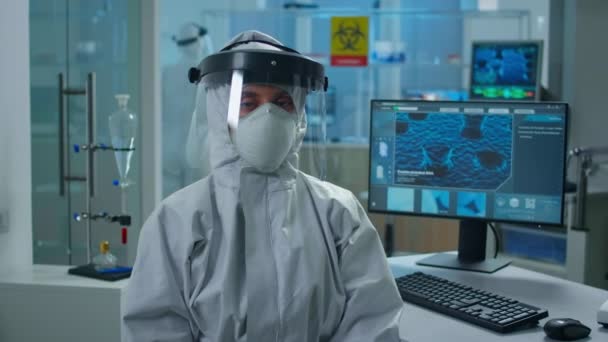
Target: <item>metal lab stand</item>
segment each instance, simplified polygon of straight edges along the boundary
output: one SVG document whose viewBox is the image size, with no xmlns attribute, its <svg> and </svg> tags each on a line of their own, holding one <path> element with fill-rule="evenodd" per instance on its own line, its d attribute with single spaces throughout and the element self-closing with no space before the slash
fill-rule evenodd
<svg viewBox="0 0 608 342">
<path fill-rule="evenodd" d="M 74 214 L 74 220 L 79 221 L 86 221 L 86 253 L 87 263 L 92 263 L 92 220 L 103 220 L 109 222 L 117 222 L 124 226 L 131 226 L 131 217 L 125 214 L 116 216 L 112 216 L 105 212 L 98 213 L 96 214 L 92 212 L 92 200 L 95 196 L 96 191 L 95 174 L 95 154 L 99 151 L 130 151 L 135 149 L 128 148 L 114 147 L 110 145 L 96 143 L 95 128 L 96 119 L 95 106 L 95 73 L 88 73 L 85 88 L 65 88 L 65 82 L 63 74 L 58 74 L 59 88 L 59 112 L 60 116 L 59 129 L 59 168 L 60 186 L 59 188 L 60 196 L 65 196 L 65 182 L 85 182 L 86 196 L 86 207 L 85 212 Z M 86 131 L 85 144 L 79 145 L 74 145 L 74 152 L 79 153 L 82 149 L 86 154 L 86 175 L 83 177 L 75 177 L 66 174 L 67 164 L 66 156 L 67 126 L 68 125 L 65 108 L 65 96 L 86 96 L 87 100 L 86 113 Z"/>
</svg>

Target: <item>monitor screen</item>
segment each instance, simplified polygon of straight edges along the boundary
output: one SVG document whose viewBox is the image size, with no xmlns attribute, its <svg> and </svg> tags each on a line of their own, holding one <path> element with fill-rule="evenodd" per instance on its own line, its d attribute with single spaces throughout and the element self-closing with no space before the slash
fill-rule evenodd
<svg viewBox="0 0 608 342">
<path fill-rule="evenodd" d="M 507 100 L 539 100 L 542 53 L 542 41 L 519 41 L 517 42 L 473 42 L 469 99 Z"/>
<path fill-rule="evenodd" d="M 370 168 L 368 207 L 371 212 L 477 219 L 492 221 L 555 225 L 562 225 L 567 121 L 567 105 L 562 103 L 416 101 L 373 100 L 371 106 Z"/>
</svg>

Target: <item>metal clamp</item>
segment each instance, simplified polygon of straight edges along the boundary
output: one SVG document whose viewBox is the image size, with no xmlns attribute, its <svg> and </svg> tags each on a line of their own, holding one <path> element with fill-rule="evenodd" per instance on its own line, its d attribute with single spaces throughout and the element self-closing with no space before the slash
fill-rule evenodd
<svg viewBox="0 0 608 342">
<path fill-rule="evenodd" d="M 79 153 L 81 150 L 84 151 L 89 151 L 95 152 L 99 150 L 104 151 L 124 152 L 131 151 L 135 151 L 135 148 L 123 148 L 115 147 L 111 145 L 107 145 L 102 143 L 98 144 L 75 144 L 73 145 L 73 149 L 75 153 Z"/>
<path fill-rule="evenodd" d="M 85 212 L 80 213 L 73 213 L 73 219 L 78 222 L 87 221 L 94 221 L 101 220 L 112 223 L 116 222 L 123 226 L 130 226 L 132 221 L 130 215 L 110 215 L 106 212 L 96 213 L 98 214 L 93 214 Z"/>
</svg>

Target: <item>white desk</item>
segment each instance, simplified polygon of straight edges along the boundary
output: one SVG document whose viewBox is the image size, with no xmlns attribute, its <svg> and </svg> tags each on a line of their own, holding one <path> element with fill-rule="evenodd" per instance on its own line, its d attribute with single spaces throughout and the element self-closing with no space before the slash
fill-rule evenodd
<svg viewBox="0 0 608 342">
<path fill-rule="evenodd" d="M 31 341 L 64 342 L 78 341 L 97 342 L 120 341 L 120 296 L 128 281 L 108 282 L 67 275 L 68 266 L 51 266 L 35 265 L 32 269 L 19 272 L 0 273 L 0 342 L 27 342 Z M 593 329 L 591 335 L 593 341 L 608 341 L 608 329 L 600 328 L 596 321 L 596 314 L 599 307 L 608 297 L 608 292 L 591 287 L 511 266 L 492 274 L 485 274 L 416 266 L 415 261 L 428 255 L 389 258 L 389 262 L 395 276 L 400 276 L 417 270 L 511 297 L 536 306 L 548 309 L 550 318 L 567 317 L 578 319 Z M 503 335 L 405 302 L 405 310 L 401 323 L 401 335 L 410 342 L 423 341 L 548 341 L 541 327 Z"/>
<path fill-rule="evenodd" d="M 547 309 L 549 313 L 549 318 L 542 320 L 537 328 L 506 334 L 501 334 L 406 302 L 400 328 L 402 337 L 410 341 L 495 341 L 554 341 L 546 336 L 541 326 L 550 318 L 573 318 L 579 320 L 592 329 L 589 340 L 594 341 L 608 341 L 608 330 L 597 324 L 596 315 L 601 304 L 608 299 L 608 291 L 595 288 L 516 267 L 509 266 L 492 274 L 486 274 L 421 266 L 415 265 L 416 261 L 429 255 L 410 256 L 390 258 L 389 263 L 395 277 L 418 271 L 438 276 L 478 288 L 507 296 L 528 304 Z"/>
</svg>

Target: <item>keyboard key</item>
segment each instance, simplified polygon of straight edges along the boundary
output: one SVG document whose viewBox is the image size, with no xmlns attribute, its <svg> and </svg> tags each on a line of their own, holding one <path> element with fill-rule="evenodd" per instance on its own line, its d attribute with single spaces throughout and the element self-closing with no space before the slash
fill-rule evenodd
<svg viewBox="0 0 608 342">
<path fill-rule="evenodd" d="M 478 299 L 470 298 L 466 298 L 459 300 L 466 305 L 472 305 L 478 303 L 479 301 Z"/>
<path fill-rule="evenodd" d="M 523 313 L 515 316 L 513 316 L 514 321 L 515 320 L 528 316 L 528 314 L 527 313 Z"/>
</svg>

